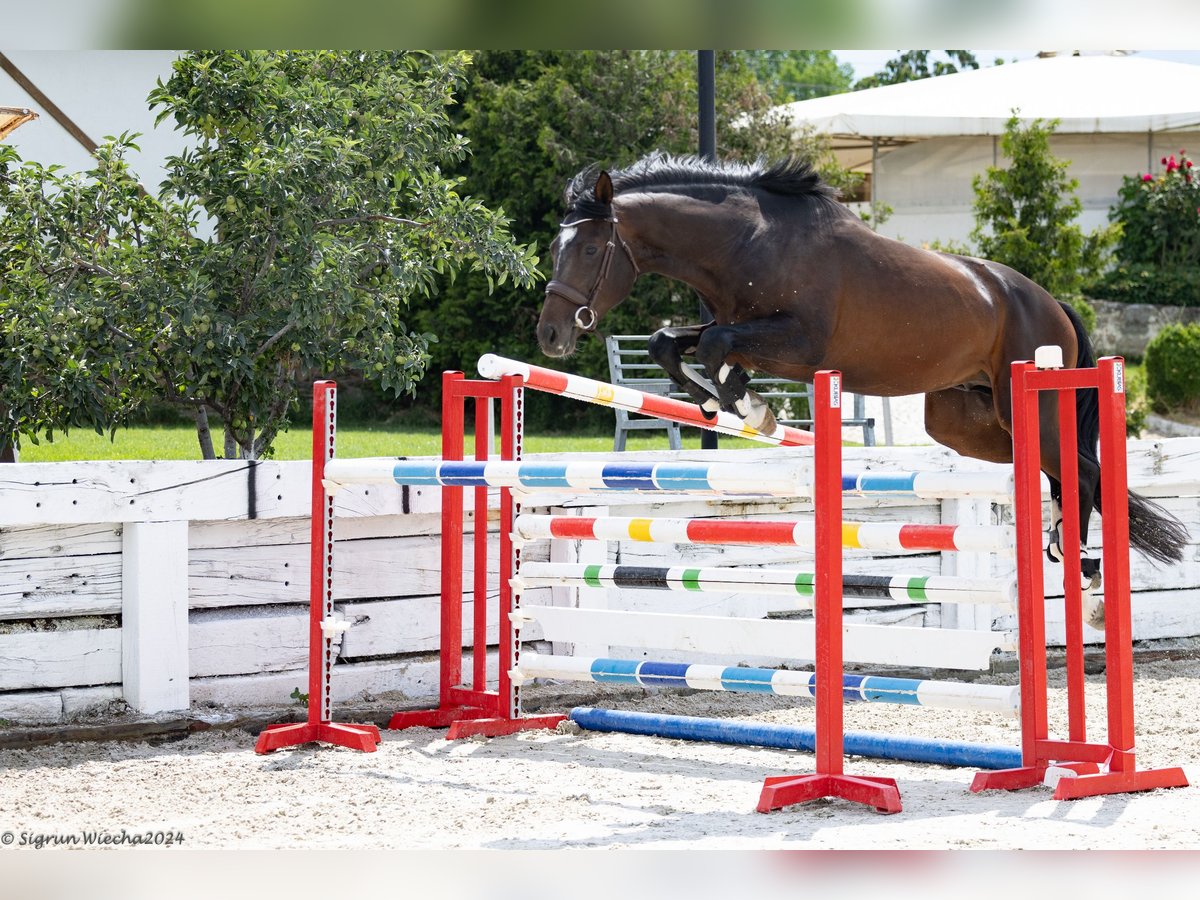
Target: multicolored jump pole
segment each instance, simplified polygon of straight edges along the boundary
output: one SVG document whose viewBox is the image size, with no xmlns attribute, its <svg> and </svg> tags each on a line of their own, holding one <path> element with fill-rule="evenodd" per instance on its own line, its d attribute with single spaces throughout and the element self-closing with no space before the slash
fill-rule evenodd
<svg viewBox="0 0 1200 900">
<path fill-rule="evenodd" d="M 515 519 L 514 534 L 521 540 L 562 539 L 608 541 L 625 540 L 654 543 L 780 545 L 812 550 L 815 546 L 815 528 L 812 516 L 784 521 L 680 518 L 598 517 L 523 514 Z M 916 524 L 842 522 L 842 547 L 873 550 L 964 551 L 1011 554 L 1014 546 L 1014 529 L 1010 526 L 923 525 Z"/>
<path fill-rule="evenodd" d="M 731 462 L 696 463 L 678 462 L 656 463 L 627 463 L 596 461 L 560 462 L 537 462 L 514 460 L 418 460 L 398 461 L 386 458 L 364 458 L 334 461 L 326 467 L 325 481 L 333 491 L 341 484 L 384 484 L 451 487 L 502 488 L 524 491 L 566 490 L 573 493 L 595 491 L 701 492 L 794 497 L 807 491 L 801 463 L 793 462 L 764 463 L 751 468 Z"/>
<path fill-rule="evenodd" d="M 524 564 L 513 582 L 514 589 L 521 591 L 536 587 L 569 587 L 622 588 L 690 593 L 741 592 L 799 597 L 803 601 L 794 608 L 812 608 L 816 576 L 812 569 L 776 568 L 660 566 L 529 562 Z M 923 603 L 995 604 L 1015 609 L 1016 591 L 1015 579 L 990 579 L 935 575 L 931 576 L 842 574 L 842 596 L 848 597 Z"/>
<path fill-rule="evenodd" d="M 480 376 L 490 379 L 514 375 L 523 378 L 526 387 L 543 392 L 557 395 L 764 443 L 786 446 L 813 445 L 813 433 L 779 424 L 774 432 L 766 434 L 750 426 L 737 416 L 719 410 L 712 419 L 705 418 L 696 404 L 647 393 L 541 367 L 487 353 L 479 359 L 477 366 Z"/>
<path fill-rule="evenodd" d="M 654 714 L 583 707 L 576 707 L 570 711 L 570 719 L 586 730 L 627 733 L 674 739 L 814 752 L 817 746 L 817 729 L 725 719 Z M 845 731 L 843 740 L 844 752 L 849 755 L 979 769 L 1004 769 L 1019 764 L 1021 750 L 1016 747 L 852 731 Z"/>
<path fill-rule="evenodd" d="M 604 658 L 569 657 L 525 652 L 513 677 L 522 684 L 539 678 L 641 686 L 749 693 L 759 693 L 814 698 L 816 694 L 816 674 L 810 671 Z M 1016 716 L 1019 699 L 1018 687 L 988 685 L 855 674 L 842 674 L 843 700 L 982 711 Z"/>
</svg>

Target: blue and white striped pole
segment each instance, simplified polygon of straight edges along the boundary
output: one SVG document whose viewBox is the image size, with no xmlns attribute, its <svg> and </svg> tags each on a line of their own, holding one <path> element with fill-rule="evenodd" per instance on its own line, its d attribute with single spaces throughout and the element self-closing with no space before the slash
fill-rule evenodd
<svg viewBox="0 0 1200 900">
<path fill-rule="evenodd" d="M 387 484 L 429 486 L 499 487 L 523 490 L 712 492 L 808 498 L 812 495 L 811 463 L 799 458 L 785 462 L 758 462 L 751 465 L 734 462 L 695 463 L 681 462 L 639 463 L 596 460 L 560 461 L 446 461 L 438 459 L 400 460 L 384 458 L 331 459 L 325 470 L 325 486 L 332 491 L 348 484 Z M 1012 474 L 995 472 L 907 473 L 868 472 L 844 476 L 843 492 L 863 494 L 880 493 L 901 494 L 925 499 L 1012 496 Z"/>
<path fill-rule="evenodd" d="M 602 683 L 749 693 L 759 693 L 816 698 L 816 674 L 810 671 L 602 658 L 567 657 L 524 652 L 512 674 L 515 683 L 525 683 L 538 678 Z M 887 703 L 950 709 L 966 709 L 1015 716 L 1018 710 L 1019 687 L 889 677 L 843 673 L 843 698 L 848 701 Z"/>
<path fill-rule="evenodd" d="M 595 461 L 445 461 L 438 459 L 396 461 L 385 457 L 334 460 L 325 468 L 326 485 L 335 488 L 347 484 L 388 484 L 426 486 L 503 487 L 526 491 L 544 490 L 597 491 L 712 492 L 796 497 L 810 494 L 804 467 L 798 462 L 768 462 L 752 466 L 735 463 L 635 463 Z"/>
</svg>

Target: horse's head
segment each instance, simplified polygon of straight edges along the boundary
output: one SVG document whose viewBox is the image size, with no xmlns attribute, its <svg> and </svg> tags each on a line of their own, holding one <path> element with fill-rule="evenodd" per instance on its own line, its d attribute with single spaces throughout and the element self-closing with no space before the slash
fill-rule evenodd
<svg viewBox="0 0 1200 900">
<path fill-rule="evenodd" d="M 597 214 L 575 209 L 566 217 L 550 247 L 553 264 L 553 275 L 546 288 L 546 293 L 537 328 L 538 343 L 546 356 L 561 357 L 571 354 L 580 334 L 595 328 L 601 317 L 628 296 L 639 271 L 631 250 L 619 234 L 618 221 L 612 207 L 613 187 L 608 172 L 601 172 L 594 187 L 595 204 L 590 204 Z"/>
</svg>

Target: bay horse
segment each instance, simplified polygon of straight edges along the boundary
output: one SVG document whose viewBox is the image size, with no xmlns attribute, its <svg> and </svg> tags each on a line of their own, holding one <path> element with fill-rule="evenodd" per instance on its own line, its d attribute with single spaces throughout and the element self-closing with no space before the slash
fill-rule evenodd
<svg viewBox="0 0 1200 900">
<path fill-rule="evenodd" d="M 1058 344 L 1068 365 L 1095 366 L 1091 344 L 1077 313 L 1024 275 L 998 262 L 922 249 L 877 234 L 842 203 L 809 163 L 795 158 L 746 164 L 653 154 L 620 171 L 583 170 L 568 182 L 565 194 L 567 213 L 550 248 L 554 267 L 536 329 L 540 348 L 551 358 L 571 355 L 579 337 L 628 296 L 639 274 L 656 273 L 691 285 L 713 317 L 712 323 L 659 329 L 649 342 L 650 357 L 711 416 L 718 408 L 738 414 L 763 432 L 775 429 L 770 409 L 747 388 L 750 370 L 807 383 L 820 368 L 841 370 L 844 391 L 879 396 L 925 394 L 925 428 L 933 439 L 965 456 L 999 463 L 1012 462 L 1010 362 L 1032 359 L 1038 346 Z M 1181 561 L 1188 534 L 1182 524 L 1159 506 L 1130 491 L 1129 516 L 1131 546 L 1162 564 Z M 1097 392 L 1077 390 L 1080 532 L 1085 543 L 1092 509 L 1100 511 Z M 1046 396 L 1040 410 L 1041 460 L 1057 508 L 1061 501 L 1056 396 Z M 1081 565 L 1091 623 L 1102 625 L 1102 605 L 1090 596 L 1099 582 L 1099 561 L 1083 557 Z M 708 382 L 682 363 L 692 356 L 708 375 Z M 1062 559 L 1055 527 L 1046 552 Z"/>
</svg>

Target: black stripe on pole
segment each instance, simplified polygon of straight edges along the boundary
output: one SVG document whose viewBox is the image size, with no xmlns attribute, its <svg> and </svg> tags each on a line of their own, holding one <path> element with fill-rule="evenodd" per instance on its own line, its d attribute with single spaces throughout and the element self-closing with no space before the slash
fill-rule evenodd
<svg viewBox="0 0 1200 900">
<path fill-rule="evenodd" d="M 616 566 L 612 575 L 613 584 L 618 587 L 631 588 L 669 589 L 667 578 L 668 568 L 633 566 Z"/>
</svg>

